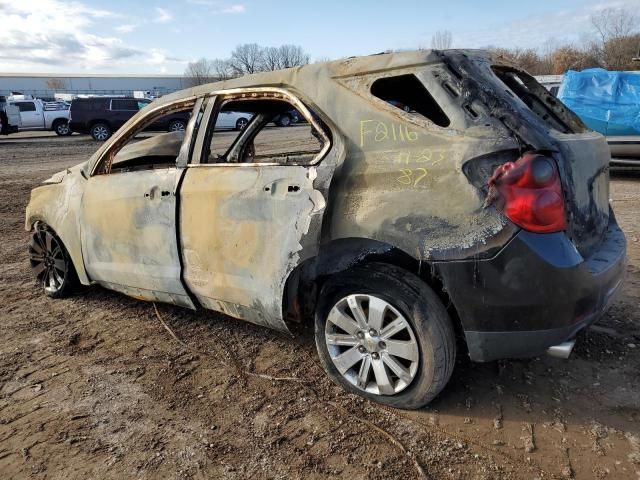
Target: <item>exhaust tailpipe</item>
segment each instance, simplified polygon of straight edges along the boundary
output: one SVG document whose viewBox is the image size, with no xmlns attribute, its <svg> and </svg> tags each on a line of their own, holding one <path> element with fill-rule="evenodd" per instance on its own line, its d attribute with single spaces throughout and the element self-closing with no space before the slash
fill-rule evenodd
<svg viewBox="0 0 640 480">
<path fill-rule="evenodd" d="M 547 349 L 547 354 L 553 357 L 567 359 L 570 355 L 574 347 L 575 343 L 575 338 L 570 340 L 566 341 L 557 345 L 552 346 Z"/>
</svg>

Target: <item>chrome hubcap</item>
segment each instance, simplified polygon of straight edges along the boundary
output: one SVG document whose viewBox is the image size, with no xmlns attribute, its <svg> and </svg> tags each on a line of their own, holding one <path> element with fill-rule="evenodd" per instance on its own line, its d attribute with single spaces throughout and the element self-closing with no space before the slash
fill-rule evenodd
<svg viewBox="0 0 640 480">
<path fill-rule="evenodd" d="M 183 131 L 185 130 L 185 126 L 183 123 L 179 122 L 176 122 L 172 124 L 170 130 L 175 132 L 176 131 Z"/>
<path fill-rule="evenodd" d="M 67 124 L 62 124 L 58 126 L 58 132 L 62 134 L 65 134 L 69 132 L 69 128 Z"/>
<path fill-rule="evenodd" d="M 385 300 L 369 294 L 354 294 L 343 298 L 336 303 L 329 313 L 325 329 L 325 339 L 329 354 L 335 367 L 345 379 L 361 390 L 378 395 L 391 395 L 399 393 L 410 385 L 417 373 L 420 353 L 417 341 L 412 328 L 401 312 Z"/>
<path fill-rule="evenodd" d="M 59 290 L 62 286 L 67 273 L 67 267 L 61 245 L 57 240 L 49 231 L 37 228 L 33 234 L 29 243 L 29 255 L 31 267 L 37 279 L 43 286 L 46 291 L 53 293 Z"/>
<path fill-rule="evenodd" d="M 105 140 L 108 136 L 108 132 L 106 128 L 101 126 L 94 128 L 94 135 L 97 139 L 101 140 Z"/>
</svg>

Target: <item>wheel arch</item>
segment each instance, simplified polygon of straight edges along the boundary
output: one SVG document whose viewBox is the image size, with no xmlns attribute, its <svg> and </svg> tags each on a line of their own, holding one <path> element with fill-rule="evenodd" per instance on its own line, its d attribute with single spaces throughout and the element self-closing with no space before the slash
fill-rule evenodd
<svg viewBox="0 0 640 480">
<path fill-rule="evenodd" d="M 321 246 L 318 255 L 308 259 L 297 266 L 288 276 L 283 297 L 283 310 L 285 319 L 300 323 L 313 316 L 322 286 L 330 277 L 346 272 L 357 266 L 368 263 L 380 263 L 393 265 L 417 276 L 429 286 L 439 297 L 449 314 L 457 335 L 464 337 L 462 325 L 456 309 L 433 263 L 419 260 L 399 248 L 381 241 L 364 238 L 345 238 L 331 241 Z"/>
<path fill-rule="evenodd" d="M 60 122 L 68 122 L 68 118 L 62 117 L 57 117 L 59 118 L 55 118 L 51 123 L 51 126 L 52 130 L 56 128 L 54 127 Z"/>
<path fill-rule="evenodd" d="M 64 183 L 37 188 L 32 191 L 31 199 L 27 208 L 25 223 L 25 229 L 31 233 L 37 221 L 44 223 L 50 227 L 63 244 L 69 255 L 81 283 L 87 285 L 91 283 L 85 270 L 81 247 L 79 223 L 77 216 L 79 212 L 80 195 L 68 195 L 63 191 Z M 66 205 L 60 205 L 61 198 Z"/>
<path fill-rule="evenodd" d="M 88 123 L 88 129 L 90 130 L 94 126 L 97 124 L 102 123 L 106 125 L 111 129 L 112 129 L 112 125 L 111 124 L 108 120 L 104 120 L 104 119 L 99 118 L 97 119 L 93 119 L 89 122 Z"/>
</svg>

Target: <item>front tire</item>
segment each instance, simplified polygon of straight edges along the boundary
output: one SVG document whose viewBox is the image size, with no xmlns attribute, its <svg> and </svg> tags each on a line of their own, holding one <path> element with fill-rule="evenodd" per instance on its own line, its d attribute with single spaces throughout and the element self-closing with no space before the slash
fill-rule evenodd
<svg viewBox="0 0 640 480">
<path fill-rule="evenodd" d="M 28 247 L 30 265 L 37 280 L 44 290 L 45 294 L 53 298 L 61 298 L 66 297 L 73 293 L 79 285 L 77 274 L 67 251 L 60 239 L 45 223 L 37 222 L 32 232 Z"/>
<path fill-rule="evenodd" d="M 243 118 L 239 118 L 236 122 L 235 128 L 237 131 L 241 131 L 242 130 L 247 126 L 248 122 L 248 121 L 246 118 L 242 117 Z"/>
<path fill-rule="evenodd" d="M 321 292 L 315 318 L 315 338 L 321 362 L 331 380 L 348 390 L 371 400 L 398 408 L 413 409 L 422 407 L 434 399 L 450 379 L 455 364 L 456 346 L 453 326 L 444 306 L 433 290 L 415 275 L 392 265 L 372 263 L 360 266 L 327 281 Z"/>
<path fill-rule="evenodd" d="M 285 113 L 280 116 L 277 121 L 277 125 L 281 127 L 287 127 L 291 125 L 292 121 L 291 122 L 291 118 L 289 115 Z"/>
<path fill-rule="evenodd" d="M 105 123 L 96 123 L 90 128 L 90 133 L 93 139 L 97 141 L 106 141 L 111 135 L 111 130 L 109 126 Z"/>
</svg>

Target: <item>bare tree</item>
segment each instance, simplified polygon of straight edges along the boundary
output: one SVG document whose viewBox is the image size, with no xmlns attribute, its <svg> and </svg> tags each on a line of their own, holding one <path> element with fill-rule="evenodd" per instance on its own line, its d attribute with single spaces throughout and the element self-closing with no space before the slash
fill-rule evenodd
<svg viewBox="0 0 640 480">
<path fill-rule="evenodd" d="M 567 45 L 556 49 L 552 54 L 552 73 L 557 74 L 563 74 L 568 70 L 580 70 L 599 66 L 597 58 L 588 50 L 584 49 L 580 49 L 574 46 Z"/>
<path fill-rule="evenodd" d="M 263 49 L 263 59 L 262 70 L 269 71 L 294 67 L 308 64 L 310 60 L 310 56 L 299 46 L 293 45 L 283 45 L 279 47 L 267 47 Z"/>
<path fill-rule="evenodd" d="M 281 69 L 282 67 L 281 57 L 279 48 L 275 47 L 266 47 L 263 51 L 263 58 L 262 69 L 268 71 L 272 71 Z"/>
<path fill-rule="evenodd" d="M 598 39 L 594 46 L 597 54 L 602 65 L 610 69 L 624 69 L 630 63 L 632 58 L 637 52 L 639 45 L 628 39 L 633 36 L 632 34 L 638 30 L 639 22 L 638 16 L 628 10 L 612 8 L 605 8 L 597 15 L 592 15 L 591 21 Z"/>
<path fill-rule="evenodd" d="M 235 77 L 236 76 L 234 71 L 229 60 L 215 59 L 211 62 L 212 68 L 217 80 L 227 80 Z"/>
<path fill-rule="evenodd" d="M 260 71 L 264 62 L 264 56 L 263 58 L 264 49 L 257 44 L 253 43 L 254 44 L 245 44 L 237 46 L 232 52 L 231 55 L 230 64 L 235 73 L 239 75 L 250 74 Z"/>
<path fill-rule="evenodd" d="M 451 31 L 445 30 L 443 31 L 438 31 L 432 36 L 431 43 L 431 47 L 434 49 L 447 49 L 451 48 L 452 44 L 452 36 Z"/>
<path fill-rule="evenodd" d="M 289 68 L 308 64 L 310 60 L 310 56 L 299 46 L 288 44 L 286 44 L 279 47 L 280 60 L 281 68 Z"/>
<path fill-rule="evenodd" d="M 623 37 L 628 36 L 637 29 L 638 19 L 636 15 L 624 9 L 608 8 L 602 10 L 599 14 L 595 14 L 591 16 L 591 22 L 603 44 L 612 39 L 617 39 Z"/>
<path fill-rule="evenodd" d="M 214 67 L 213 62 L 203 58 L 202 58 L 194 62 L 190 62 L 187 66 L 184 75 L 187 79 L 187 81 L 190 86 L 194 86 L 209 83 L 214 81 Z"/>
</svg>

